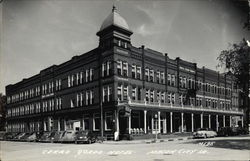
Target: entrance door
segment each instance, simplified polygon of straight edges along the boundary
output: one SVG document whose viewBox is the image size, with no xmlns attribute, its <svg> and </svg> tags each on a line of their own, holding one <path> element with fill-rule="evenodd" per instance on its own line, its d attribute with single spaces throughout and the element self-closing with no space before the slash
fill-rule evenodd
<svg viewBox="0 0 250 161">
<path fill-rule="evenodd" d="M 119 124 L 120 134 L 128 134 L 128 117 L 119 116 Z"/>
</svg>

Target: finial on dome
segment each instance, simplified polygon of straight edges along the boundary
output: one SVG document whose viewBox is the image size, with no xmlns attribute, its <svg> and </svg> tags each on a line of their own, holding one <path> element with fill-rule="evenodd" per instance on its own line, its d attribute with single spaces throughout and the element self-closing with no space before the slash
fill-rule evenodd
<svg viewBox="0 0 250 161">
<path fill-rule="evenodd" d="M 117 10 L 114 4 L 113 5 L 112 12 L 115 12 Z"/>
</svg>

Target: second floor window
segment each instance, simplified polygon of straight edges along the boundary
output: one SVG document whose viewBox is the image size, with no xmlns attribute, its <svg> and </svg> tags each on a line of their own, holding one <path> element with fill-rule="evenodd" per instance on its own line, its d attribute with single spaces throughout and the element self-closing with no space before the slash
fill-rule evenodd
<svg viewBox="0 0 250 161">
<path fill-rule="evenodd" d="M 118 85 L 117 90 L 118 99 L 121 101 L 123 101 L 128 100 L 128 86 L 126 85 Z"/>
<path fill-rule="evenodd" d="M 124 61 L 119 61 L 121 60 L 117 61 L 117 74 L 123 76 L 127 77 L 128 75 L 128 63 Z"/>
<path fill-rule="evenodd" d="M 150 81 L 153 82 L 154 82 L 154 70 L 151 69 L 150 72 Z"/>
<path fill-rule="evenodd" d="M 149 69 L 147 67 L 145 70 L 145 80 L 148 81 L 149 81 Z"/>
<path fill-rule="evenodd" d="M 171 84 L 171 74 L 168 74 L 167 79 L 167 83 L 169 87 Z"/>
<path fill-rule="evenodd" d="M 175 86 L 176 83 L 175 82 L 176 79 L 174 78 L 176 78 L 175 75 L 172 75 L 171 84 L 171 86 Z"/>
</svg>

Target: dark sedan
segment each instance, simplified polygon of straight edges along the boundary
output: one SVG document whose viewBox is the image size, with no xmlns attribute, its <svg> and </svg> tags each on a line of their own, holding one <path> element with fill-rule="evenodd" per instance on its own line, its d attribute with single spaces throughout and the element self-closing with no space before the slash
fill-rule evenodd
<svg viewBox="0 0 250 161">
<path fill-rule="evenodd" d="M 75 139 L 75 143 L 77 144 L 81 142 L 88 143 L 90 144 L 95 142 L 96 140 L 96 136 L 90 131 L 87 130 L 83 131 L 79 131 Z"/>
</svg>

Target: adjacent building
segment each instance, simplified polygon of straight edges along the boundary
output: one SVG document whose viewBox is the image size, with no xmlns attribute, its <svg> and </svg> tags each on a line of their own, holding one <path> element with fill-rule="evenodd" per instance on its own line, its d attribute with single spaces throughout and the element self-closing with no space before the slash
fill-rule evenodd
<svg viewBox="0 0 250 161">
<path fill-rule="evenodd" d="M 243 111 L 239 109 L 239 90 L 236 86 L 232 77 L 206 68 L 198 68 L 196 63 L 185 61 L 180 58 L 172 59 L 165 53 L 161 53 L 143 46 L 139 47 L 134 47 L 131 43 L 131 35 L 133 34 L 124 18 L 120 16 L 115 7 L 102 24 L 100 30 L 96 33 L 99 38 L 99 46 L 92 50 L 79 56 L 75 56 L 70 60 L 59 65 L 54 65 L 40 71 L 40 73 L 17 83 L 6 87 L 7 103 L 7 130 L 14 132 L 49 131 L 55 130 L 82 129 L 87 129 L 104 136 L 112 135 L 117 131 L 120 135 L 137 134 L 184 132 L 189 132 L 193 131 L 197 128 L 207 127 L 216 130 L 220 127 L 225 126 L 242 126 L 243 120 Z"/>
</svg>

